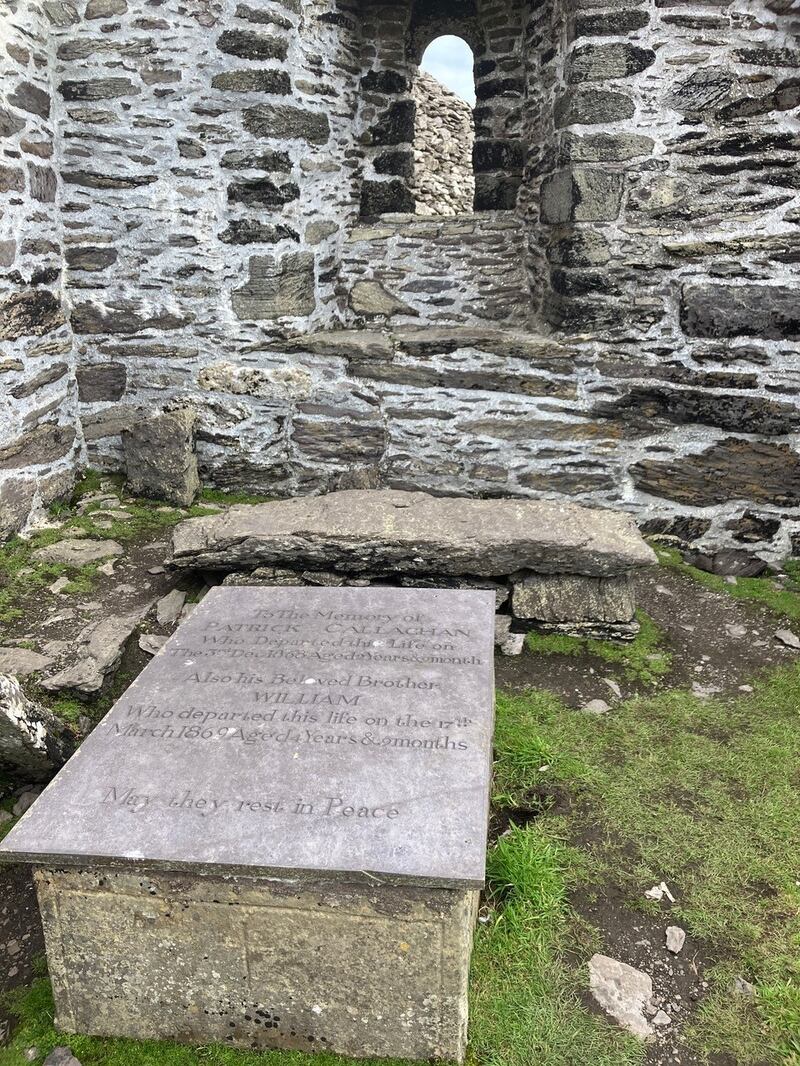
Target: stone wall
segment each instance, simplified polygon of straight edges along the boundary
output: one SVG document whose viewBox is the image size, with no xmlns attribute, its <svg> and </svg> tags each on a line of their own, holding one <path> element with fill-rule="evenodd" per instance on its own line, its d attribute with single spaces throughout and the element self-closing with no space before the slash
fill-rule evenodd
<svg viewBox="0 0 800 1066">
<path fill-rule="evenodd" d="M 523 223 L 513 212 L 486 212 L 452 217 L 422 217 L 415 215 L 388 215 L 350 230 L 342 252 L 342 283 L 358 321 L 372 325 L 429 323 L 470 325 L 483 324 L 523 326 L 529 319 L 530 295 L 521 253 L 525 238 Z"/>
<path fill-rule="evenodd" d="M 411 189 L 416 205 L 416 214 L 442 216 L 472 213 L 475 195 L 475 183 L 473 167 L 474 123 L 471 106 L 427 73 L 420 73 L 414 80 L 413 94 L 416 107 L 414 146 L 414 171 Z"/>
<path fill-rule="evenodd" d="M 61 284 L 63 259 L 59 215 L 59 179 L 55 161 L 56 141 L 50 81 L 53 27 L 39 3 L 17 0 L 5 3 L 0 13 L 0 290 L 0 537 L 16 530 L 43 507 L 70 490 L 82 442 L 76 416 L 75 371 L 72 337 L 64 315 Z"/>
<path fill-rule="evenodd" d="M 0 474 L 3 530 L 21 524 L 31 507 L 65 490 L 86 438 L 88 460 L 111 469 L 122 466 L 121 430 L 143 414 L 177 402 L 197 405 L 201 471 L 213 484 L 277 494 L 323 490 L 351 480 L 487 495 L 564 495 L 630 509 L 652 528 L 700 532 L 709 541 L 748 542 L 777 554 L 800 529 L 798 238 L 800 220 L 797 14 L 782 0 L 632 0 L 611 6 L 590 0 L 215 0 L 65 0 L 4 5 L 0 251 L 4 342 Z M 397 218 L 386 213 L 413 207 L 413 78 L 421 49 L 442 31 L 460 34 L 476 57 L 476 214 L 464 219 Z M 483 329 L 488 325 L 531 330 L 534 354 L 518 339 L 452 337 L 428 353 L 395 338 L 407 327 Z M 332 339 L 329 330 L 366 326 L 387 334 Z"/>
</svg>

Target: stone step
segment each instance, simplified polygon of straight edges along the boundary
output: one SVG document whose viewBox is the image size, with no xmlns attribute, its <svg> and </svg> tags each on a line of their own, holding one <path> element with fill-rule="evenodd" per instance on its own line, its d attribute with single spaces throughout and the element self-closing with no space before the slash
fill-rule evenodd
<svg viewBox="0 0 800 1066">
<path fill-rule="evenodd" d="M 572 574 L 598 578 L 625 574 L 656 561 L 630 515 L 554 501 L 508 499 L 490 500 L 455 497 L 434 497 L 422 492 L 365 489 L 340 491 L 319 497 L 306 497 L 265 504 L 234 506 L 223 514 L 186 520 L 174 530 L 172 563 L 175 567 L 233 571 L 275 566 L 344 572 L 377 571 L 394 574 L 465 575 L 494 578 L 528 570 L 540 574 Z"/>
</svg>

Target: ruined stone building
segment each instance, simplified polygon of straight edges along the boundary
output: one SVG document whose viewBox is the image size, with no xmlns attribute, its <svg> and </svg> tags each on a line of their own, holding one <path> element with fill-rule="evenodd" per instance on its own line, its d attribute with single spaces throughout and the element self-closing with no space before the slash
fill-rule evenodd
<svg viewBox="0 0 800 1066">
<path fill-rule="evenodd" d="M 800 523 L 800 298 L 800 51 L 796 0 L 0 0 L 0 524 L 6 534 L 64 493 L 85 465 L 123 470 L 125 427 L 175 405 L 192 407 L 201 475 L 207 485 L 279 496 L 322 492 L 343 485 L 379 485 L 485 496 L 546 496 L 629 509 L 650 529 L 671 529 L 785 552 Z M 445 32 L 465 39 L 475 57 L 474 198 L 452 214 L 426 211 L 414 143 L 419 58 L 430 42 Z"/>
</svg>

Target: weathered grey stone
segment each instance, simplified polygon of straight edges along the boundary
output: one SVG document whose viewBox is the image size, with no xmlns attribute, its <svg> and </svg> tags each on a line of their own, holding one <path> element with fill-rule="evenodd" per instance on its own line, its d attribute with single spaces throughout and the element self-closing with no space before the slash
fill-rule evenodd
<svg viewBox="0 0 800 1066">
<path fill-rule="evenodd" d="M 61 82 L 59 86 L 59 92 L 66 101 L 91 101 L 107 99 L 113 99 L 137 94 L 139 90 L 129 78 L 123 77 L 110 77 L 106 78 L 83 80 L 66 80 Z"/>
<path fill-rule="evenodd" d="M 800 305 L 795 287 L 787 285 L 694 283 L 683 286 L 681 301 L 681 324 L 687 335 L 702 337 L 721 337 L 754 336 L 770 339 L 800 340 Z"/>
<path fill-rule="evenodd" d="M 286 59 L 287 51 L 287 43 L 285 38 L 252 31 L 251 30 L 224 30 L 217 41 L 217 47 L 223 52 L 242 58 L 253 60 L 278 59 Z"/>
<path fill-rule="evenodd" d="M 23 336 L 41 336 L 63 325 L 65 320 L 60 301 L 53 293 L 45 289 L 36 289 L 13 294 L 0 301 L 0 340 L 13 340 Z"/>
<path fill-rule="evenodd" d="M 17 469 L 49 463 L 64 456 L 72 449 L 75 438 L 75 427 L 48 423 L 36 427 L 0 450 L 0 469 Z"/>
<path fill-rule="evenodd" d="M 86 302 L 74 304 L 70 314 L 70 322 L 75 333 L 92 334 L 133 334 L 150 329 L 177 330 L 189 324 L 191 317 L 174 314 L 161 309 L 155 311 L 140 305 L 123 308 L 107 308 Z"/>
<path fill-rule="evenodd" d="M 284 1049 L 422 1060 L 462 1062 L 466 1044 L 468 968 L 477 903 L 477 891 L 309 882 L 154 873 L 141 874 L 95 866 L 86 870 L 41 869 L 35 875 L 56 996 L 56 1023 L 61 1030 L 148 1040 L 177 1038 L 192 1045 L 231 1044 L 250 1050 Z M 273 819 L 261 780 L 241 799 L 245 810 L 232 820 L 268 823 Z M 203 835 L 219 819 L 195 810 L 177 815 Z M 67 949 L 66 937 L 82 946 L 79 953 Z M 87 979 L 85 959 L 91 958 L 91 979 Z M 123 821 L 143 821 L 140 813 Z"/>
<path fill-rule="evenodd" d="M 242 120 L 244 129 L 258 137 L 301 139 L 317 145 L 326 144 L 330 137 L 330 123 L 328 117 L 323 113 L 311 111 L 288 105 L 262 105 L 245 111 Z"/>
<path fill-rule="evenodd" d="M 173 589 L 158 601 L 156 608 L 156 619 L 159 625 L 165 626 L 174 624 L 179 618 L 187 597 L 186 592 L 178 589 Z"/>
<path fill-rule="evenodd" d="M 103 270 L 115 263 L 118 257 L 118 253 L 115 249 L 106 247 L 80 246 L 66 248 L 65 255 L 66 262 L 70 269 L 95 272 Z"/>
<path fill-rule="evenodd" d="M 600 89 L 569 89 L 557 101 L 555 107 L 555 120 L 558 127 L 579 124 L 598 124 L 631 118 L 635 111 L 633 100 L 624 93 Z"/>
<path fill-rule="evenodd" d="M 167 501 L 183 507 L 193 502 L 200 488 L 194 437 L 196 413 L 189 409 L 177 409 L 135 421 L 124 429 L 123 439 L 128 485 L 133 494 Z"/>
<path fill-rule="evenodd" d="M 526 621 L 553 623 L 572 622 L 595 622 L 612 623 L 633 621 L 635 614 L 635 602 L 633 586 L 629 575 L 603 578 L 596 578 L 566 574 L 531 574 L 514 581 L 512 597 L 512 610 L 514 617 Z"/>
<path fill-rule="evenodd" d="M 290 876 L 304 878 L 464 889 L 480 888 L 484 879 L 493 714 L 492 680 L 494 593 L 490 591 L 334 588 L 212 588 L 82 747 L 79 755 L 3 846 L 4 854 L 35 853 L 40 861 L 83 867 L 92 854 L 157 869 Z M 121 638 L 136 622 L 130 618 L 101 621 L 85 633 L 106 660 L 111 636 L 118 656 Z M 147 794 L 146 817 L 118 819 L 130 791 Z M 211 795 L 228 816 L 208 819 L 201 812 L 215 809 Z"/>
<path fill-rule="evenodd" d="M 27 648 L 10 645 L 8 646 L 0 646 L 0 673 L 12 675 L 16 677 L 23 677 L 29 674 L 43 670 L 51 664 L 52 658 Z"/>
<path fill-rule="evenodd" d="M 571 55 L 568 68 L 568 81 L 573 83 L 588 80 L 599 80 L 623 78 L 642 72 L 655 62 L 655 51 L 625 42 L 614 43 L 585 45 L 576 49 Z"/>
<path fill-rule="evenodd" d="M 46 780 L 66 761 L 73 749 L 67 729 L 49 710 L 26 697 L 15 677 L 7 674 L 0 674 L 0 766 L 5 773 L 15 777 L 22 777 L 26 780 Z"/>
<path fill-rule="evenodd" d="M 237 92 L 263 92 L 279 95 L 287 95 L 291 89 L 291 83 L 289 75 L 286 71 L 267 69 L 249 69 L 236 71 L 226 71 L 212 77 L 212 87 L 223 90 Z"/>
<path fill-rule="evenodd" d="M 250 570 L 261 565 L 298 565 L 341 571 L 383 569 L 404 573 L 503 575 L 535 566 L 540 573 L 569 573 L 602 576 L 620 574 L 655 560 L 628 515 L 585 509 L 574 505 L 528 500 L 484 500 L 432 497 L 426 494 L 396 491 L 350 490 L 315 498 L 297 499 L 263 505 L 233 507 L 224 515 L 189 520 L 176 527 L 173 538 L 173 560 L 176 566 Z"/>
<path fill-rule="evenodd" d="M 646 974 L 622 962 L 596 953 L 589 962 L 589 985 L 592 996 L 602 1008 L 624 1028 L 641 1038 L 651 1035 L 652 1029 L 644 1011 L 650 1006 L 653 993 L 652 979 Z"/>
<path fill-rule="evenodd" d="M 85 20 L 92 20 L 104 18 L 109 18 L 118 15 L 124 14 L 128 9 L 126 0 L 89 0 L 84 13 Z"/>
<path fill-rule="evenodd" d="M 60 1046 L 53 1049 L 48 1055 L 44 1061 L 43 1066 L 81 1066 L 79 1060 L 72 1054 L 71 1049 L 65 1046 Z"/>
<path fill-rule="evenodd" d="M 36 481 L 32 478 L 8 478 L 0 484 L 0 537 L 5 537 L 24 528 L 31 511 L 36 490 Z"/>
<path fill-rule="evenodd" d="M 106 402 L 119 400 L 124 394 L 127 381 L 127 369 L 124 363 L 98 363 L 77 368 L 76 374 L 79 398 L 83 402 L 91 403 L 98 402 Z"/>
<path fill-rule="evenodd" d="M 624 179 L 621 174 L 586 168 L 560 170 L 543 184 L 541 211 L 544 222 L 559 223 L 569 221 L 597 221 L 612 220 L 618 217 L 621 205 Z"/>
<path fill-rule="evenodd" d="M 246 284 L 232 291 L 231 299 L 233 310 L 237 317 L 247 320 L 262 320 L 279 317 L 308 315 L 313 311 L 316 303 L 315 294 L 315 263 L 313 254 L 308 252 L 288 253 L 280 258 L 272 256 L 253 256 L 249 262 L 249 278 Z"/>
<path fill-rule="evenodd" d="M 748 499 L 754 502 L 786 507 L 797 507 L 800 503 L 800 457 L 789 445 L 767 443 L 746 439 L 728 438 L 701 452 L 669 460 L 644 459 L 630 467 L 635 487 L 646 493 L 691 506 L 708 506 L 738 499 Z"/>
<path fill-rule="evenodd" d="M 50 691 L 73 690 L 88 694 L 96 692 L 101 688 L 107 676 L 118 664 L 125 645 L 151 605 L 149 601 L 140 604 L 121 615 L 113 615 L 91 624 L 80 634 L 75 644 L 73 661 L 55 674 L 41 680 L 42 687 Z"/>
<path fill-rule="evenodd" d="M 379 281 L 357 281 L 350 292 L 350 303 L 352 308 L 357 314 L 369 317 L 390 317 L 395 314 L 418 316 L 418 312 L 390 292 Z"/>
<path fill-rule="evenodd" d="M 8 102 L 14 107 L 38 116 L 44 119 L 48 118 L 50 114 L 51 100 L 49 94 L 39 86 L 23 80 L 17 85 L 15 89 L 8 97 Z"/>
<path fill-rule="evenodd" d="M 32 557 L 40 561 L 62 564 L 77 568 L 95 562 L 112 557 L 118 557 L 124 554 L 124 548 L 115 540 L 73 539 L 67 538 L 34 550 Z"/>
</svg>

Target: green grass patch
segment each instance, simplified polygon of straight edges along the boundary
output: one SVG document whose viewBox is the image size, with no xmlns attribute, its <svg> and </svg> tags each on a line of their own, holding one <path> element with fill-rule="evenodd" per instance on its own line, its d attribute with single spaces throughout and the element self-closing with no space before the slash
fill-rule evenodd
<svg viewBox="0 0 800 1066">
<path fill-rule="evenodd" d="M 787 560 L 782 566 L 789 580 L 781 584 L 769 576 L 753 578 L 737 577 L 735 584 L 728 582 L 725 578 L 699 569 L 685 562 L 679 551 L 654 544 L 654 549 L 661 564 L 686 576 L 706 588 L 716 592 L 724 593 L 735 599 L 763 604 L 776 614 L 800 622 L 800 560 Z"/>
<path fill-rule="evenodd" d="M 229 492 L 205 487 L 200 494 L 200 506 L 204 502 L 228 506 L 239 504 L 257 504 L 269 502 L 273 502 L 274 497 L 247 493 Z"/>
<path fill-rule="evenodd" d="M 640 610 L 637 615 L 641 630 L 632 642 L 620 642 L 579 638 L 561 635 L 532 632 L 526 636 L 526 645 L 531 652 L 542 655 L 570 655 L 575 656 L 587 653 L 595 656 L 612 665 L 619 666 L 628 680 L 637 680 L 645 684 L 654 685 L 669 673 L 671 666 L 671 654 L 662 647 L 664 635 L 653 620 Z"/>
<path fill-rule="evenodd" d="M 694 1019 L 690 1035 L 700 1063 L 712 1052 L 729 1054 L 739 1066 L 764 1062 L 764 1045 L 772 1048 L 772 1063 L 797 1052 L 800 972 L 800 795 L 798 771 L 800 743 L 800 667 L 793 667 L 755 685 L 754 694 L 732 700 L 702 700 L 680 690 L 628 701 L 601 718 L 566 709 L 555 696 L 539 693 L 498 697 L 498 737 L 501 753 L 496 785 L 510 800 L 521 798 L 531 782 L 532 753 L 547 758 L 534 778 L 536 786 L 567 791 L 575 800 L 574 813 L 551 820 L 576 838 L 594 838 L 582 851 L 582 893 L 601 892 L 607 883 L 623 890 L 631 906 L 658 915 L 659 907 L 645 900 L 643 891 L 665 879 L 677 901 L 664 925 L 677 920 L 719 960 L 707 975 L 712 989 Z M 756 985 L 756 1002 L 730 992 L 737 974 Z"/>
</svg>

